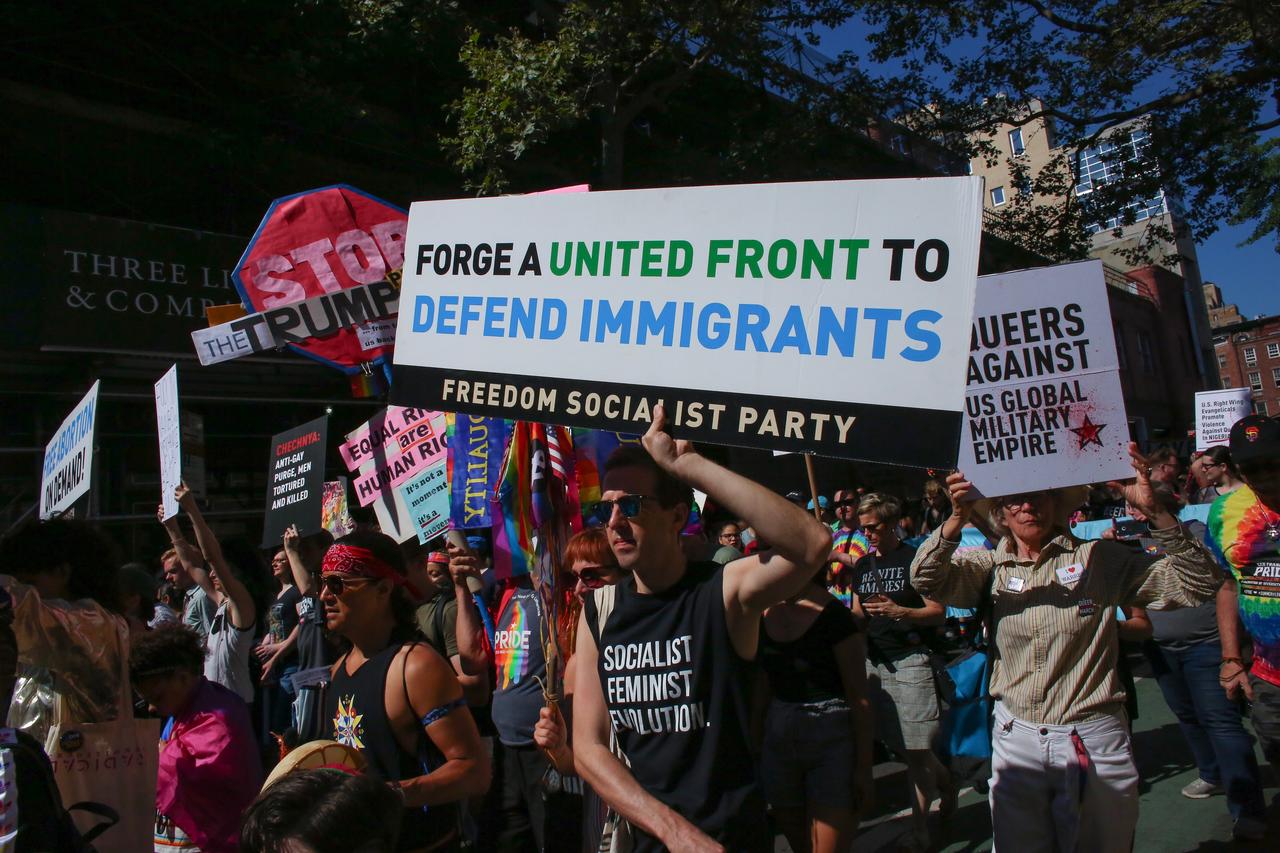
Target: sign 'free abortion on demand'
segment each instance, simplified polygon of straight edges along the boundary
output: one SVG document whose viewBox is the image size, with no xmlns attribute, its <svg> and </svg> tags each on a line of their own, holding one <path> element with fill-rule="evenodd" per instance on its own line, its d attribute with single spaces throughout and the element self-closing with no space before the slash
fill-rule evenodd
<svg viewBox="0 0 1280 853">
<path fill-rule="evenodd" d="M 40 518 L 46 519 L 65 512 L 80 498 L 88 492 L 91 484 L 95 428 L 100 382 L 96 382 L 62 423 L 46 446 L 40 489 Z"/>
<path fill-rule="evenodd" d="M 400 404 L 633 433 L 643 431 L 656 405 L 663 403 L 675 435 L 726 444 L 823 453 L 833 456 L 941 466 L 952 465 L 964 402 L 963 377 L 977 267 L 982 185 L 977 178 L 922 179 L 750 185 L 421 202 L 411 207 L 397 335 L 392 401 Z"/>
<path fill-rule="evenodd" d="M 979 277 L 968 367 L 965 429 L 960 443 L 959 466 L 980 494 L 990 497 L 1125 478 L 1133 474 L 1126 451 L 1129 438 L 1105 282 L 1099 260 Z"/>
</svg>

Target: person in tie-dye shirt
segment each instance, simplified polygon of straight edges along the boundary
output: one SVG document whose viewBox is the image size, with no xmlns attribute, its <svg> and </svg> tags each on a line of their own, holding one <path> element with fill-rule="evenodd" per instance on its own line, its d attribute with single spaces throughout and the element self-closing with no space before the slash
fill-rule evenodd
<svg viewBox="0 0 1280 853">
<path fill-rule="evenodd" d="M 1253 703 L 1253 724 L 1269 763 L 1280 772 L 1280 420 L 1256 415 L 1239 420 L 1230 430 L 1230 452 L 1247 486 L 1217 498 L 1208 517 L 1209 547 L 1234 578 L 1228 582 L 1238 588 L 1238 615 L 1218 611 L 1223 657 L 1218 678 L 1230 699 L 1247 699 Z M 1253 639 L 1252 665 L 1246 668 L 1240 650 L 1240 625 Z"/>
</svg>

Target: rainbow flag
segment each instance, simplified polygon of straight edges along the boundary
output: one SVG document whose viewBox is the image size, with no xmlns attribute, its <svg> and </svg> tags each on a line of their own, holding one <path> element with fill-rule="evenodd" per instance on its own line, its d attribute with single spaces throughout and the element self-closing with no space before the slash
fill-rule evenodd
<svg viewBox="0 0 1280 853">
<path fill-rule="evenodd" d="M 496 577 L 500 579 L 529 574 L 534 558 L 533 538 L 534 524 L 532 485 L 532 464 L 530 424 L 519 421 L 513 424 L 492 506 L 493 526 L 493 564 Z"/>
<path fill-rule="evenodd" d="M 629 434 L 581 428 L 573 428 L 572 436 L 576 457 L 575 473 L 578 496 L 582 507 L 587 507 L 600 500 L 602 475 L 604 464 L 610 454 L 623 443 L 639 443 L 639 436 Z"/>
</svg>

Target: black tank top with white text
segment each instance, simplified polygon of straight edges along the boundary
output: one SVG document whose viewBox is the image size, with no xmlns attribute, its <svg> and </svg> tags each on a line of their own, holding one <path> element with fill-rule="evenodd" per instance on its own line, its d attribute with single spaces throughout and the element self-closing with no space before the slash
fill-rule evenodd
<svg viewBox="0 0 1280 853">
<path fill-rule="evenodd" d="M 597 641 L 601 684 L 613 731 L 637 781 L 644 789 L 732 851 L 773 850 L 765 819 L 765 802 L 758 787 L 748 745 L 749 695 L 756 666 L 738 655 L 729 636 L 723 598 L 723 568 L 714 563 L 690 563 L 684 576 L 671 588 L 654 595 L 636 593 L 633 578 L 618 584 L 615 604 Z M 657 840 L 635 827 L 635 850 L 639 853 L 664 849 Z M 597 620 L 593 596 L 586 601 L 586 622 L 595 637 Z"/>
</svg>

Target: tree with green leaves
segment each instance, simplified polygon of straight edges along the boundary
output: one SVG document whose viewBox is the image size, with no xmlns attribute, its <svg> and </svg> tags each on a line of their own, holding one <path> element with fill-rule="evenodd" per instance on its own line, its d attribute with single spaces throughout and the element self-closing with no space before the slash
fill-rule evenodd
<svg viewBox="0 0 1280 853">
<path fill-rule="evenodd" d="M 797 72 L 794 54 L 816 41 L 815 27 L 839 25 L 850 13 L 847 4 L 831 0 L 704 2 L 695 0 L 637 0 L 609 3 L 570 0 L 561 4 L 540 4 L 532 22 L 489 40 L 473 33 L 460 54 L 473 82 L 453 105 L 457 131 L 447 141 L 473 188 L 488 194 L 508 187 L 510 166 L 564 128 L 590 127 L 598 142 L 598 186 L 617 189 L 624 185 L 626 140 L 649 115 L 664 110 L 670 99 L 707 74 L 735 75 L 748 86 L 803 104 L 810 102 L 820 81 Z"/>
<path fill-rule="evenodd" d="M 1054 257 L 1078 257 L 1088 244 L 1085 226 L 1115 218 L 1121 225 L 1133 223 L 1133 202 L 1167 192 L 1196 240 L 1204 240 L 1224 222 L 1258 221 L 1250 240 L 1272 238 L 1280 252 L 1280 195 L 1275 178 L 1280 171 L 1280 152 L 1275 131 L 1280 124 L 1280 20 L 1274 3 L 1251 0 L 981 0 L 960 4 L 942 0 L 864 0 L 856 4 L 868 30 L 865 50 L 845 52 L 839 59 L 840 71 L 858 82 L 852 119 L 865 109 L 868 74 L 881 109 L 910 118 L 915 129 L 961 147 L 967 156 L 999 157 L 990 136 L 1003 124 L 1021 125 L 1050 120 L 1061 144 L 1061 157 L 1044 176 L 1026 175 L 1036 193 L 1056 200 L 1051 206 L 1026 202 L 1010 206 L 1007 227 L 1035 240 Z M 1078 199 L 1070 176 L 1079 174 L 1079 153 L 1107 141 L 1105 156 L 1116 179 Z M 1139 250 L 1148 251 L 1172 238 L 1153 219 Z M 1149 145 L 1129 146 L 1125 143 L 1149 133 Z"/>
</svg>

